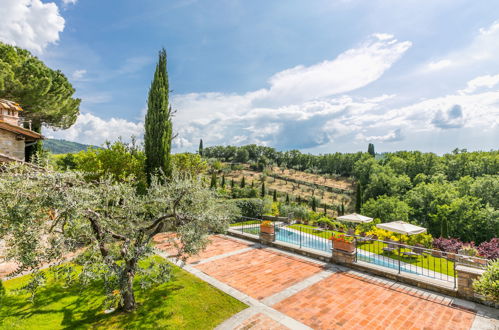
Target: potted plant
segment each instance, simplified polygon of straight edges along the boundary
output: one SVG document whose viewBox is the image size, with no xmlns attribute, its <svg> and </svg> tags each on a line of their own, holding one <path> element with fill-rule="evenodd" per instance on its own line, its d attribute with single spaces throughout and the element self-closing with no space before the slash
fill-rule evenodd
<svg viewBox="0 0 499 330">
<path fill-rule="evenodd" d="M 260 225 L 260 229 L 261 233 L 274 234 L 274 227 L 272 221 L 263 221 Z"/>
<path fill-rule="evenodd" d="M 346 234 L 335 234 L 330 238 L 332 241 L 333 249 L 335 249 L 348 252 L 354 252 L 355 250 L 355 244 L 354 237 L 345 235 Z"/>
</svg>

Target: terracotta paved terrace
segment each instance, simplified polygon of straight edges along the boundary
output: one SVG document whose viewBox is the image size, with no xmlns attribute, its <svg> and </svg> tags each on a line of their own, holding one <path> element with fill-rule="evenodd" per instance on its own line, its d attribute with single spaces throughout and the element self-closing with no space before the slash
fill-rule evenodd
<svg viewBox="0 0 499 330">
<path fill-rule="evenodd" d="M 188 260 L 187 270 L 247 303 L 250 307 L 220 325 L 219 329 L 342 329 L 490 329 L 499 328 L 499 321 L 495 318 L 497 314 L 492 317 L 477 316 L 474 311 L 453 306 L 454 298 L 427 291 L 354 271 L 346 268 L 309 259 L 226 236 L 211 236 L 212 242 L 205 251 Z M 166 255 L 173 255 L 174 251 L 166 236 L 159 235 L 155 239 L 157 248 L 166 252 Z"/>
</svg>

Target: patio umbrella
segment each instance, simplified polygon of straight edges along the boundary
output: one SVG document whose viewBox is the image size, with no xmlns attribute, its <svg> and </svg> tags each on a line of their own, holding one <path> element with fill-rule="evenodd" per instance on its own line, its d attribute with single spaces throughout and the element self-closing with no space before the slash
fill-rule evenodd
<svg viewBox="0 0 499 330">
<path fill-rule="evenodd" d="M 354 213 L 352 214 L 345 215 L 343 216 L 337 217 L 337 220 L 346 221 L 356 223 L 368 223 L 374 220 L 373 219 L 373 218 L 368 217 L 358 214 Z"/>
<path fill-rule="evenodd" d="M 377 224 L 376 227 L 382 229 L 401 234 L 408 235 L 414 235 L 426 232 L 428 230 L 425 228 L 421 227 L 402 221 L 395 221 L 393 222 Z"/>
</svg>

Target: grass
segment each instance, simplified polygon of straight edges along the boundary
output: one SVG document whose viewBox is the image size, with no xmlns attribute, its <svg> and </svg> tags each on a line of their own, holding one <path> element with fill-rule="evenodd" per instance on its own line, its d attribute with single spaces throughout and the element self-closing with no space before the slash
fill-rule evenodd
<svg viewBox="0 0 499 330">
<path fill-rule="evenodd" d="M 140 291 L 137 284 L 136 297 L 139 306 L 136 312 L 130 313 L 121 313 L 103 314 L 103 307 L 104 296 L 102 286 L 97 283 L 89 287 L 81 288 L 75 285 L 67 287 L 48 273 L 47 285 L 40 290 L 33 303 L 29 299 L 29 294 L 14 292 L 28 281 L 28 275 L 3 282 L 7 294 L 0 300 L 0 329 L 61 329 L 65 328 L 78 329 L 96 328 L 101 329 L 139 328 L 208 329 L 213 328 L 234 314 L 246 308 L 245 304 L 202 281 L 194 276 L 177 267 L 173 267 L 172 281 L 144 291 Z"/>
<path fill-rule="evenodd" d="M 250 220 L 246 221 L 233 223 L 230 224 L 231 227 L 247 225 L 254 224 L 259 224 L 262 222 L 259 220 Z"/>
<path fill-rule="evenodd" d="M 397 251 L 393 253 L 387 253 L 382 250 L 388 244 L 376 241 L 375 241 L 368 243 L 361 243 L 356 246 L 360 249 L 395 259 L 409 264 L 454 277 L 455 276 L 454 269 L 454 262 L 444 258 L 440 258 L 425 254 L 425 256 L 419 256 L 410 258 L 402 255 L 399 255 Z M 296 224 L 288 227 L 323 238 L 328 239 L 335 233 L 340 233 L 329 230 L 314 230 L 316 227 L 310 225 Z M 401 249 L 400 252 L 411 251 L 408 249 Z"/>
</svg>

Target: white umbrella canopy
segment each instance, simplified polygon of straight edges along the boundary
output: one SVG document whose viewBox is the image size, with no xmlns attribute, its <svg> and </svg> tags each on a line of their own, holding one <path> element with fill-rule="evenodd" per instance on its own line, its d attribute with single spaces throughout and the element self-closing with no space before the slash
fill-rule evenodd
<svg viewBox="0 0 499 330">
<path fill-rule="evenodd" d="M 352 214 L 345 215 L 343 216 L 337 217 L 337 220 L 346 221 L 356 223 L 368 223 L 374 220 L 373 219 L 373 218 L 368 217 L 358 214 L 354 213 Z"/>
<path fill-rule="evenodd" d="M 395 221 L 393 222 L 377 224 L 376 227 L 378 228 L 387 230 L 393 232 L 406 235 L 414 235 L 423 233 L 427 231 L 427 229 L 422 227 L 417 226 L 403 221 Z"/>
</svg>

